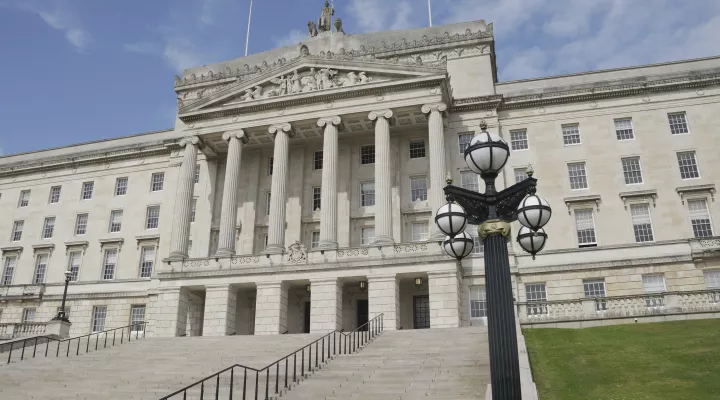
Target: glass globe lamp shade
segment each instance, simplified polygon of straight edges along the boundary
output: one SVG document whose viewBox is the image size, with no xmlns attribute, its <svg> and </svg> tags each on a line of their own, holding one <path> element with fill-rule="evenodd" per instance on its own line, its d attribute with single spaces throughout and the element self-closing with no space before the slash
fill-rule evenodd
<svg viewBox="0 0 720 400">
<path fill-rule="evenodd" d="M 517 241 L 521 248 L 532 255 L 533 259 L 535 259 L 535 255 L 543 249 L 547 240 L 547 235 L 542 227 L 538 231 L 534 231 L 524 226 L 518 231 Z"/>
<path fill-rule="evenodd" d="M 538 230 L 547 224 L 551 216 L 552 212 L 548 202 L 544 199 L 532 193 L 523 199 L 517 209 L 517 219 L 522 225 L 534 231 Z"/>
<path fill-rule="evenodd" d="M 447 236 L 443 242 L 443 247 L 447 254 L 459 260 L 460 260 L 467 256 L 472 252 L 473 246 L 473 237 L 464 231 L 453 237 Z"/>
<path fill-rule="evenodd" d="M 449 202 L 438 209 L 435 219 L 436 224 L 440 230 L 446 235 L 453 237 L 465 230 L 467 223 L 467 216 L 464 209 L 456 203 Z"/>
<path fill-rule="evenodd" d="M 472 138 L 468 147 L 464 152 L 464 156 L 466 163 L 471 170 L 478 174 L 497 173 L 503 168 L 509 157 L 509 148 L 507 144 L 499 135 L 485 131 L 481 132 Z"/>
</svg>

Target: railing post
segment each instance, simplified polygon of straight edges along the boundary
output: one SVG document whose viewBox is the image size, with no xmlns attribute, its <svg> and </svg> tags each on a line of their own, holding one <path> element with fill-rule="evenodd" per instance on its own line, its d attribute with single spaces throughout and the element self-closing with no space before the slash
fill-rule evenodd
<svg viewBox="0 0 720 400">
<path fill-rule="evenodd" d="M 8 358 L 8 359 L 7 363 L 9 364 L 11 360 L 12 350 L 13 350 L 14 342 L 11 342 Z"/>
<path fill-rule="evenodd" d="M 204 396 L 204 381 L 201 382 L 201 387 L 200 400 L 203 400 Z M 121 335 L 124 336 L 124 333 Z"/>
<path fill-rule="evenodd" d="M 324 342 L 325 344 L 324 338 L 323 336 L 321 344 L 322 343 L 323 350 L 322 353 L 322 363 L 326 362 L 325 361 L 325 349 Z"/>
<path fill-rule="evenodd" d="M 256 370 L 255 390 L 255 397 L 254 395 L 255 400 L 257 400 L 258 396 L 258 392 L 259 378 L 259 371 Z"/>
<path fill-rule="evenodd" d="M 276 376 L 275 393 L 279 394 L 279 362 L 276 362 Z"/>
<path fill-rule="evenodd" d="M 23 342 L 23 346 L 21 354 L 21 362 L 24 358 L 24 354 L 26 345 L 26 340 L 28 339 L 24 339 Z"/>
<path fill-rule="evenodd" d="M 112 346 L 116 345 L 115 344 L 115 342 L 116 330 L 113 330 L 113 339 Z"/>
<path fill-rule="evenodd" d="M 82 339 L 78 338 L 78 341 L 76 349 L 76 356 L 80 355 L 79 354 L 79 349 L 81 340 Z"/>
<path fill-rule="evenodd" d="M 59 351 L 60 343 L 62 342 L 58 341 L 57 344 L 56 358 L 59 357 Z"/>
<path fill-rule="evenodd" d="M 284 387 L 287 388 L 288 386 L 288 359 L 286 356 L 285 361 L 285 372 Z"/>
<path fill-rule="evenodd" d="M 47 357 L 48 351 L 49 350 L 50 340 L 48 339 L 46 339 L 46 346 L 45 357 Z"/>
<path fill-rule="evenodd" d="M 37 345 L 38 339 L 38 337 L 35 337 L 35 341 L 33 353 L 33 358 L 35 358 Z"/>
<path fill-rule="evenodd" d="M 98 348 L 99 336 L 100 335 L 96 336 L 96 341 L 95 350 L 97 351 Z"/>
<path fill-rule="evenodd" d="M 87 337 L 86 348 L 86 353 L 90 352 L 89 351 L 89 346 L 90 336 Z"/>
<path fill-rule="evenodd" d="M 246 389 L 247 373 L 247 369 L 245 366 L 244 370 L 243 379 L 243 395 L 242 400 L 246 400 Z"/>
<path fill-rule="evenodd" d="M 218 373 L 216 379 L 216 387 L 215 396 L 215 400 L 219 400 L 219 391 L 220 377 L 220 373 Z"/>
<path fill-rule="evenodd" d="M 104 348 L 108 347 L 107 346 L 107 339 L 108 335 L 106 333 L 104 340 Z"/>
<path fill-rule="evenodd" d="M 232 400 L 233 396 L 234 384 L 234 367 L 235 366 L 231 367 L 230 387 L 229 394 L 229 400 Z"/>
<path fill-rule="evenodd" d="M 67 349 L 66 357 L 69 357 L 69 353 L 70 345 L 71 340 L 68 340 L 68 344 Z"/>
<path fill-rule="evenodd" d="M 296 353 L 294 353 L 293 356 L 294 360 L 293 363 L 293 383 L 296 383 L 296 365 L 297 367 Z"/>
<path fill-rule="evenodd" d="M 304 371 L 304 349 L 305 348 L 301 349 L 301 377 L 305 378 Z"/>
<path fill-rule="evenodd" d="M 319 344 L 316 340 L 315 344 L 316 348 L 315 356 L 315 366 L 317 370 L 318 364 L 318 344 Z"/>
<path fill-rule="evenodd" d="M 308 364 L 307 369 L 308 375 L 312 370 L 312 351 L 311 346 L 313 345 L 309 345 L 308 348 Z"/>
</svg>

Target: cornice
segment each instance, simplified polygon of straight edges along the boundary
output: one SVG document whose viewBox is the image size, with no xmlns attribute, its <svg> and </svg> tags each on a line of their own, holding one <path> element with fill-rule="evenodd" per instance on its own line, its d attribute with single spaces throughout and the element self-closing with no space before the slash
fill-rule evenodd
<svg viewBox="0 0 720 400">
<path fill-rule="evenodd" d="M 655 257 L 637 258 L 599 262 L 563 264 L 549 266 L 531 267 L 521 266 L 517 269 L 520 275 L 525 275 L 541 273 L 576 271 L 600 269 L 608 269 L 661 264 L 676 263 L 693 262 L 693 257 L 689 254 L 679 254 L 675 255 Z"/>
<path fill-rule="evenodd" d="M 145 292 L 117 292 L 95 293 L 67 294 L 67 299 L 72 300 L 90 299 L 107 298 L 130 298 L 145 297 L 149 296 L 149 292 L 143 291 Z M 62 300 L 62 295 L 58 294 L 59 295 L 44 295 L 42 300 L 58 300 L 56 301 Z"/>
</svg>

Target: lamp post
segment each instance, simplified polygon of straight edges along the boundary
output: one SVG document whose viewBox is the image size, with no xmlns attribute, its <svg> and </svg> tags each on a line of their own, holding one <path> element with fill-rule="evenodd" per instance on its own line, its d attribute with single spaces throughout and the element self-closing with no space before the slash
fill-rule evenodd
<svg viewBox="0 0 720 400">
<path fill-rule="evenodd" d="M 64 289 L 61 306 L 56 317 L 53 318 L 53 320 L 59 320 L 67 322 L 70 322 L 66 315 L 65 310 L 66 299 L 69 282 L 73 273 L 69 270 L 64 272 L 65 278 L 65 282 Z"/>
<path fill-rule="evenodd" d="M 510 232 L 510 222 L 518 220 L 523 226 L 518 233 L 517 241 L 522 248 L 533 256 L 544 247 L 547 236 L 542 228 L 550 219 L 551 209 L 546 201 L 535 194 L 537 180 L 532 177 L 533 171 L 528 168 L 528 178 L 499 192 L 495 189 L 495 180 L 509 158 L 509 146 L 499 135 L 485 131 L 487 126 L 483 120 L 480 133 L 474 136 L 464 154 L 465 161 L 470 169 L 481 176 L 485 183 L 485 194 L 450 185 L 452 181 L 449 177 L 444 190 L 448 203 L 440 208 L 435 219 L 439 229 L 447 235 L 442 245 L 447 253 L 460 261 L 472 252 L 473 238 L 464 231 L 468 223 L 478 225 L 478 233 L 484 242 L 485 277 L 487 298 L 488 334 L 491 375 L 492 400 L 521 400 L 521 389 L 514 304 L 506 237 Z"/>
</svg>

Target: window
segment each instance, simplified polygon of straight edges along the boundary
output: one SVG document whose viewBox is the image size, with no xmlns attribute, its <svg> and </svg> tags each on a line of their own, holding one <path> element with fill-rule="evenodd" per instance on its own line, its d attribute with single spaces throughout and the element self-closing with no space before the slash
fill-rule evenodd
<svg viewBox="0 0 720 400">
<path fill-rule="evenodd" d="M 147 206 L 146 225 L 146 229 L 157 229 L 159 225 L 160 206 Z"/>
<path fill-rule="evenodd" d="M 92 333 L 101 332 L 105 330 L 105 322 L 107 314 L 107 306 L 96 306 L 93 308 L 92 325 Z"/>
<path fill-rule="evenodd" d="M 60 199 L 61 190 L 61 186 L 52 186 L 50 190 L 49 203 L 52 204 L 58 203 Z"/>
<path fill-rule="evenodd" d="M 361 244 L 364 245 L 369 245 L 374 241 L 375 235 L 375 228 L 373 227 L 364 227 L 361 231 Z"/>
<path fill-rule="evenodd" d="M 14 242 L 20 241 L 21 240 L 24 227 L 24 220 L 19 220 L 21 221 L 15 221 L 13 225 L 13 228 L 11 236 L 11 240 Z"/>
<path fill-rule="evenodd" d="M 42 236 L 43 239 L 47 239 L 52 238 L 54 230 L 55 221 L 55 217 L 47 217 L 44 221 L 43 227 Z"/>
<path fill-rule="evenodd" d="M 516 183 L 518 183 L 527 179 L 528 177 L 527 172 L 527 168 L 515 168 L 514 170 L 514 174 Z"/>
<path fill-rule="evenodd" d="M 685 112 L 680 112 L 678 113 L 669 113 L 668 118 L 671 134 L 675 135 L 678 134 L 684 134 L 689 133 Z"/>
<path fill-rule="evenodd" d="M 199 183 L 200 175 L 200 164 L 196 164 L 194 172 L 194 182 L 195 184 Z"/>
<path fill-rule="evenodd" d="M 677 157 L 682 180 L 683 179 L 691 179 L 700 177 L 695 153 L 693 150 L 689 152 L 681 152 L 677 153 Z"/>
<path fill-rule="evenodd" d="M 649 206 L 650 205 L 644 203 L 642 204 L 631 204 L 630 208 L 632 219 L 635 238 L 636 242 L 650 242 L 654 240 L 653 230 Z"/>
<path fill-rule="evenodd" d="M 428 222 L 421 222 L 417 223 L 412 223 L 411 228 L 411 242 L 422 242 L 427 241 L 429 236 L 428 233 L 428 226 L 429 228 Z"/>
<path fill-rule="evenodd" d="M 470 286 L 470 318 L 480 318 L 487 317 L 486 290 L 484 286 Z"/>
<path fill-rule="evenodd" d="M 687 201 L 694 236 L 697 238 L 708 237 L 714 236 L 713 235 L 712 225 L 706 199 L 693 199 Z"/>
<path fill-rule="evenodd" d="M 575 218 L 577 235 L 579 247 L 592 247 L 597 245 L 596 238 L 593 214 L 592 209 L 579 209 L 575 211 Z"/>
<path fill-rule="evenodd" d="M 192 257 L 192 240 L 188 240 L 188 247 L 187 251 L 189 256 Z"/>
<path fill-rule="evenodd" d="M 579 163 L 571 163 L 567 164 L 570 182 L 570 186 L 572 190 L 587 189 L 588 187 L 586 171 L 584 161 Z"/>
<path fill-rule="evenodd" d="M 266 215 L 270 215 L 271 199 L 271 192 L 267 192 L 266 195 Z"/>
<path fill-rule="evenodd" d="M 465 148 L 466 150 L 469 146 L 471 139 L 472 141 L 473 134 L 471 133 L 460 133 L 458 136 L 459 152 L 460 154 L 464 154 Z"/>
<path fill-rule="evenodd" d="M 155 259 L 155 247 L 147 247 L 142 247 L 141 256 L 140 273 L 140 277 L 151 277 Z"/>
<path fill-rule="evenodd" d="M 25 190 L 21 191 L 18 203 L 18 207 L 27 207 L 29 204 L 31 191 L 29 190 Z"/>
<path fill-rule="evenodd" d="M 38 254 L 36 258 L 35 273 L 33 283 L 35 284 L 39 284 L 44 282 L 49 256 L 48 254 Z"/>
<path fill-rule="evenodd" d="M 267 168 L 268 172 L 268 176 L 270 176 L 273 174 L 274 158 L 273 156 L 270 156 L 268 160 L 268 164 Z"/>
<path fill-rule="evenodd" d="M 115 195 L 118 196 L 122 196 L 126 195 L 127 191 L 128 183 L 128 177 L 120 177 L 116 179 L 115 191 Z"/>
<path fill-rule="evenodd" d="M 111 248 L 113 249 L 107 249 L 105 252 L 103 264 L 103 269 L 102 280 L 109 280 L 114 279 L 114 273 L 117 260 L 117 249 Z"/>
<path fill-rule="evenodd" d="M 78 281 L 79 277 L 79 270 L 81 262 L 81 258 L 82 254 L 80 251 L 74 251 L 69 254 L 68 261 L 68 270 L 71 271 L 71 275 L 70 280 L 73 281 Z"/>
<path fill-rule="evenodd" d="M 151 177 L 151 191 L 154 192 L 161 191 L 163 190 L 164 182 L 164 174 L 165 173 L 162 172 L 158 173 L 153 173 Z"/>
<path fill-rule="evenodd" d="M 713 271 L 706 271 L 704 272 L 704 276 L 706 283 L 707 288 L 712 289 L 720 289 L 720 270 L 715 270 Z"/>
<path fill-rule="evenodd" d="M 593 280 L 583 281 L 584 293 L 585 298 L 602 298 L 606 297 L 605 288 L 605 284 L 604 280 L 600 279 L 601 280 Z M 607 310 L 607 302 L 604 300 L 596 300 L 595 307 L 597 311 L 603 311 Z"/>
<path fill-rule="evenodd" d="M 321 170 L 323 167 L 323 151 L 315 151 L 314 154 L 313 165 L 313 169 L 316 170 Z"/>
<path fill-rule="evenodd" d="M 579 124 L 571 124 L 569 125 L 562 125 L 562 129 L 564 145 L 572 145 L 581 144 L 581 141 L 579 129 Z"/>
<path fill-rule="evenodd" d="M 642 171 L 640 164 L 640 157 L 627 157 L 621 159 L 624 177 L 625 183 L 628 184 L 639 184 L 643 183 Z"/>
<path fill-rule="evenodd" d="M 462 188 L 478 192 L 479 190 L 479 180 L 478 175 L 471 171 L 462 171 L 460 175 L 461 175 L 461 186 Z"/>
<path fill-rule="evenodd" d="M 484 254 L 484 243 L 482 238 L 478 234 L 477 225 L 467 225 L 466 231 L 473 239 L 473 248 L 471 254 Z"/>
<path fill-rule="evenodd" d="M 24 308 L 23 310 L 23 314 L 22 319 L 23 323 L 29 323 L 34 322 L 35 318 L 36 310 L 35 308 Z"/>
<path fill-rule="evenodd" d="M 425 176 L 420 177 L 410 177 L 411 195 L 411 201 L 427 201 L 427 181 Z"/>
<path fill-rule="evenodd" d="M 17 265 L 17 256 L 8 256 L 5 260 L 4 270 L 3 272 L 1 285 L 11 285 L 14 272 Z"/>
<path fill-rule="evenodd" d="M 614 121 L 615 129 L 617 140 L 630 140 L 634 139 L 634 135 L 632 123 L 632 118 L 624 118 L 622 119 L 615 119 Z"/>
<path fill-rule="evenodd" d="M 364 145 L 366 146 L 361 146 L 361 164 L 363 165 L 370 164 L 374 164 L 375 162 L 375 145 Z"/>
<path fill-rule="evenodd" d="M 82 184 L 81 199 L 84 200 L 91 199 L 93 194 L 94 184 L 95 183 L 91 181 L 89 182 L 85 182 Z"/>
<path fill-rule="evenodd" d="M 664 278 L 665 277 L 661 274 L 642 275 L 643 289 L 644 289 L 646 306 L 651 308 L 654 307 L 662 307 L 664 304 L 664 299 L 662 294 L 666 289 Z"/>
<path fill-rule="evenodd" d="M 313 231 L 311 234 L 311 248 L 316 248 L 319 246 L 320 238 L 320 232 L 318 231 Z"/>
<path fill-rule="evenodd" d="M 520 130 L 510 130 L 511 143 L 511 147 L 513 151 L 524 150 L 528 149 L 527 131 L 524 129 Z"/>
<path fill-rule="evenodd" d="M 132 332 L 144 332 L 144 325 L 146 306 L 144 305 L 132 305 L 131 307 L 130 320 L 130 324 L 133 325 L 131 329 Z"/>
<path fill-rule="evenodd" d="M 312 212 L 321 208 L 321 187 L 313 187 L 312 190 Z"/>
<path fill-rule="evenodd" d="M 365 207 L 370 206 L 375 206 L 375 186 L 374 182 L 366 182 L 361 184 L 361 206 Z"/>
<path fill-rule="evenodd" d="M 85 235 L 87 231 L 88 218 L 88 214 L 86 213 L 84 214 L 79 214 L 76 216 L 75 231 L 75 235 Z"/>
<path fill-rule="evenodd" d="M 109 232 L 113 233 L 114 232 L 121 232 L 123 211 L 121 210 L 113 210 L 115 211 L 111 211 L 109 227 Z"/>
<path fill-rule="evenodd" d="M 527 314 L 531 316 L 536 315 L 547 314 L 548 312 L 547 300 L 545 283 L 537 283 L 533 284 L 525 284 L 527 308 Z M 541 303 L 539 304 L 530 304 L 532 303 Z"/>
<path fill-rule="evenodd" d="M 409 146 L 409 155 L 411 159 L 420 158 L 424 158 L 426 153 L 425 148 L 425 144 L 424 140 L 411 140 Z"/>
<path fill-rule="evenodd" d="M 197 198 L 193 198 L 191 205 L 191 220 L 190 218 L 191 223 L 194 223 L 196 218 L 196 214 Z"/>
</svg>

